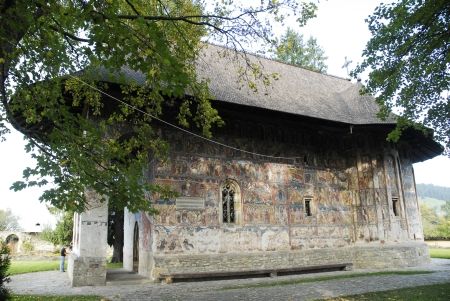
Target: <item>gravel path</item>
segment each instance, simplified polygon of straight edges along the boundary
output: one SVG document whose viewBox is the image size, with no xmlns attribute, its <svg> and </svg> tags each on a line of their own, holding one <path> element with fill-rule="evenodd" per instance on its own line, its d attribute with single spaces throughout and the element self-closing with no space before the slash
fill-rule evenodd
<svg viewBox="0 0 450 301">
<path fill-rule="evenodd" d="M 433 259 L 429 265 L 412 268 L 406 268 L 400 270 L 430 270 L 434 272 L 429 274 L 401 275 L 367 276 L 345 279 L 340 279 L 299 284 L 281 285 L 253 288 L 255 287 L 245 287 L 258 283 L 273 283 L 292 279 L 313 278 L 328 275 L 335 275 L 368 272 L 372 270 L 357 270 L 350 272 L 334 272 L 266 278 L 241 279 L 229 280 L 173 283 L 169 285 L 149 282 L 145 281 L 133 284 L 125 284 L 113 281 L 102 287 L 82 287 L 74 288 L 70 287 L 68 278 L 66 273 L 61 273 L 56 271 L 32 273 L 13 276 L 8 286 L 15 294 L 60 295 L 100 295 L 109 300 L 182 300 L 208 301 L 213 300 L 221 301 L 236 300 L 309 300 L 375 291 L 380 291 L 431 284 L 444 283 L 450 284 L 450 260 L 442 259 Z M 244 286 L 240 288 L 226 289 L 231 286 Z"/>
</svg>

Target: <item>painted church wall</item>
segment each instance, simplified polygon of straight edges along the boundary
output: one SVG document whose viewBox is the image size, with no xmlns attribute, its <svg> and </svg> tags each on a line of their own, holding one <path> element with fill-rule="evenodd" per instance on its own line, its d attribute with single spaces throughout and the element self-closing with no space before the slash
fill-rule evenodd
<svg viewBox="0 0 450 301">
<path fill-rule="evenodd" d="M 413 168 L 411 163 L 408 159 L 401 160 L 401 171 L 403 188 L 403 192 L 405 203 L 405 210 L 407 218 L 409 233 L 409 238 L 414 239 L 423 240 L 422 224 L 420 214 L 418 201 L 416 193 L 414 174 Z"/>
<path fill-rule="evenodd" d="M 255 152 L 288 157 L 296 155 L 296 159 L 267 159 L 206 143 L 168 131 L 165 138 L 173 143 L 168 159 L 153 166 L 154 181 L 160 184 L 169 185 L 183 198 L 201 199 L 204 207 L 193 209 L 177 208 L 177 198 L 169 199 L 154 198 L 153 205 L 160 213 L 154 217 L 152 253 L 157 254 L 218 254 L 243 251 L 248 252 L 296 250 L 345 247 L 358 243 L 406 241 L 410 239 L 421 239 L 420 218 L 415 203 L 415 189 L 411 163 L 406 161 L 397 165 L 398 155 L 385 144 L 371 141 L 367 137 L 355 142 L 346 136 L 342 139 L 330 138 L 305 134 L 301 132 L 282 135 L 287 142 L 268 141 L 267 137 L 250 139 L 240 132 L 236 134 L 222 137 L 224 143 Z M 242 217 L 237 224 L 222 223 L 221 186 L 228 178 L 236 181 L 240 188 L 239 213 Z M 396 217 L 393 212 L 392 196 L 399 198 L 399 211 Z M 306 216 L 305 198 L 311 198 L 311 216 Z M 292 139 L 300 143 L 291 143 Z"/>
<path fill-rule="evenodd" d="M 200 210 L 177 210 L 176 200 L 157 200 L 154 206 L 160 212 L 155 218 L 155 228 L 156 252 L 189 254 L 246 251 L 268 251 L 347 246 L 352 240 L 352 211 L 353 195 L 348 189 L 347 173 L 334 170 L 324 170 L 310 169 L 295 165 L 264 162 L 255 162 L 244 160 L 232 160 L 178 155 L 167 162 L 156 167 L 157 183 L 170 185 L 184 196 L 197 196 L 205 199 L 205 207 Z M 229 225 L 220 223 L 220 185 L 226 178 L 232 178 L 238 182 L 242 191 L 242 222 L 237 225 Z M 311 211 L 313 216 L 305 216 L 304 197 L 312 197 Z"/>
</svg>

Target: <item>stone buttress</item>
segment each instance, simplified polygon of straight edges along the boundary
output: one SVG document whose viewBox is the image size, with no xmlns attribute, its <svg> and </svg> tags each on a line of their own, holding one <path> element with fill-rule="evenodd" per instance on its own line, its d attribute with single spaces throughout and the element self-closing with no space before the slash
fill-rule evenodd
<svg viewBox="0 0 450 301">
<path fill-rule="evenodd" d="M 81 213 L 75 213 L 74 218 L 74 223 L 73 248 L 69 255 L 68 272 L 72 287 L 92 285 L 106 285 L 106 264 L 108 217 L 108 206 L 107 202 L 101 202 L 98 194 L 92 191 L 86 191 L 86 197 L 88 201 L 87 209 Z"/>
</svg>

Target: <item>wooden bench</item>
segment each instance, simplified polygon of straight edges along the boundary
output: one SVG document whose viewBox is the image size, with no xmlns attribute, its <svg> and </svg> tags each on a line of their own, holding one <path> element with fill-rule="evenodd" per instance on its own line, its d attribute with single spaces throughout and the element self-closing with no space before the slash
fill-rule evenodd
<svg viewBox="0 0 450 301">
<path fill-rule="evenodd" d="M 351 270 L 353 265 L 352 263 L 343 263 L 339 264 L 321 265 L 311 266 L 307 266 L 288 268 L 268 269 L 250 270 L 228 271 L 219 271 L 184 273 L 162 273 L 159 275 L 159 279 L 163 279 L 168 284 L 172 283 L 174 279 L 191 279 L 212 278 L 231 277 L 250 276 L 254 275 L 275 277 L 281 275 L 285 275 L 297 273 L 313 273 L 329 271 L 342 270 Z"/>
</svg>

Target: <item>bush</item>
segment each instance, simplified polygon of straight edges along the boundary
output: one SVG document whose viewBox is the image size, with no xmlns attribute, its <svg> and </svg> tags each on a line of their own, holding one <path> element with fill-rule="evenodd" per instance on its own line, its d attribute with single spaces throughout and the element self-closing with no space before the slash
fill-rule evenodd
<svg viewBox="0 0 450 301">
<path fill-rule="evenodd" d="M 0 240 L 0 300 L 8 300 L 10 299 L 10 295 L 9 290 L 4 285 L 10 281 L 9 275 L 7 272 L 10 265 L 9 250 L 8 246 L 7 245 L 4 241 Z"/>
<path fill-rule="evenodd" d="M 42 231 L 38 234 L 38 238 L 42 240 L 47 241 L 54 244 L 53 235 L 53 230 L 50 225 L 44 225 Z"/>
<path fill-rule="evenodd" d="M 34 246 L 32 242 L 31 243 L 31 239 L 28 239 L 22 242 L 22 250 L 26 253 L 30 253 L 34 250 Z"/>
</svg>

